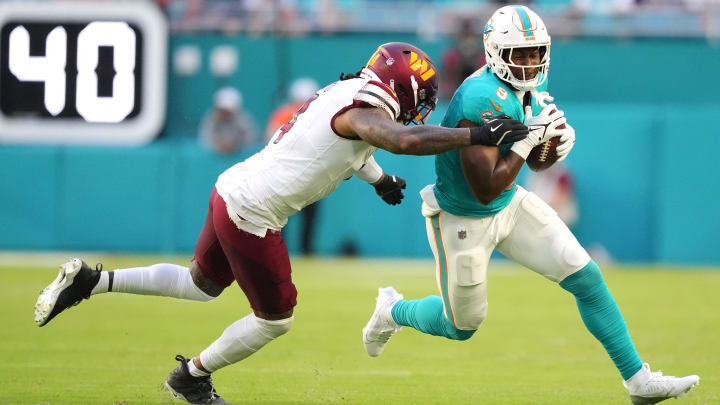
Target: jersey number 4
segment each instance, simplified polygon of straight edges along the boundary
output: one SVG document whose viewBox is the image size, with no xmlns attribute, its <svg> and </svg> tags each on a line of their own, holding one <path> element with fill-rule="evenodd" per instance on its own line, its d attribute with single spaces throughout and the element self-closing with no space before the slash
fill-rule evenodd
<svg viewBox="0 0 720 405">
<path fill-rule="evenodd" d="M 276 144 L 280 141 L 287 132 L 289 132 L 296 122 L 298 117 L 307 110 L 311 102 L 318 98 L 319 94 L 315 94 L 307 100 L 293 115 L 292 119 L 285 123 L 280 129 L 280 134 L 276 138 L 273 143 Z"/>
</svg>

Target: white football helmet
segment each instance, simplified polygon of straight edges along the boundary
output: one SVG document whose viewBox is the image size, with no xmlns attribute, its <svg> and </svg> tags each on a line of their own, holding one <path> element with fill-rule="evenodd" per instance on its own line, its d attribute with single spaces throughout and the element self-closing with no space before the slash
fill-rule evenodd
<svg viewBox="0 0 720 405">
<path fill-rule="evenodd" d="M 489 20 L 484 29 L 484 35 L 483 39 L 487 62 L 490 68 L 498 77 L 514 86 L 518 90 L 527 91 L 539 86 L 546 80 L 549 68 L 551 39 L 543 22 L 537 14 L 525 6 L 512 5 L 502 7 L 495 12 Z M 524 66 L 513 64 L 511 56 L 515 48 L 538 47 L 540 51 L 541 61 L 540 65 Z M 515 77 L 509 67 L 527 68 L 532 67 L 538 67 L 539 71 L 535 78 L 525 79 L 525 70 L 521 69 L 523 77 Z M 509 50 L 507 53 L 503 59 L 504 50 Z"/>
</svg>

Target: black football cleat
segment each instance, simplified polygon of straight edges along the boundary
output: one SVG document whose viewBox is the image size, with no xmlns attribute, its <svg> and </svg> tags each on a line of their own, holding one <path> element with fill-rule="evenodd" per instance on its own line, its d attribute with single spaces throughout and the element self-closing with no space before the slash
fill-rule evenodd
<svg viewBox="0 0 720 405">
<path fill-rule="evenodd" d="M 73 258 L 68 262 L 60 266 L 60 270 L 58 276 L 52 283 L 42 290 L 35 305 L 34 318 L 37 325 L 42 327 L 60 313 L 72 306 L 77 305 L 84 299 L 89 299 L 92 289 L 96 286 L 99 281 L 102 268 L 102 264 L 96 265 L 95 271 L 91 268 L 83 261 L 77 258 Z"/>
<path fill-rule="evenodd" d="M 187 364 L 192 359 L 185 359 L 182 355 L 178 355 L 174 358 L 181 363 L 170 373 L 165 382 L 165 386 L 175 398 L 179 398 L 191 404 L 220 404 L 231 405 L 218 395 L 214 387 L 211 376 L 195 377 L 190 374 Z"/>
</svg>

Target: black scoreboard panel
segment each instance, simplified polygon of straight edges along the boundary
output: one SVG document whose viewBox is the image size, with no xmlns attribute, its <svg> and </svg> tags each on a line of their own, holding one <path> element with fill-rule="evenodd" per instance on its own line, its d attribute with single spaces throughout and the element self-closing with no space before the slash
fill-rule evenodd
<svg viewBox="0 0 720 405">
<path fill-rule="evenodd" d="M 61 25 L 23 21 L 12 21 L 5 24 L 0 32 L 0 89 L 0 112 L 6 116 L 30 115 L 38 117 L 84 118 L 78 113 L 76 105 L 78 80 L 87 76 L 78 76 L 78 60 L 97 57 L 97 64 L 91 73 L 97 77 L 93 84 L 97 97 L 110 98 L 118 95 L 113 92 L 113 80 L 117 74 L 114 59 L 118 53 L 111 42 L 125 40 L 126 38 L 114 38 L 109 35 L 104 44 L 98 46 L 78 48 L 78 36 L 90 24 L 68 23 Z M 46 81 L 23 81 L 10 70 L 10 57 L 18 55 L 19 50 L 10 43 L 11 32 L 17 35 L 18 29 L 27 31 L 29 38 L 29 54 L 20 56 L 34 58 L 38 69 L 48 69 L 46 77 L 58 76 L 64 83 L 63 105 L 60 111 L 48 111 L 45 104 Z M 142 32 L 132 23 L 127 27 L 132 30 L 133 36 L 131 46 L 134 51 L 134 62 L 125 66 L 131 66 L 132 107 L 129 113 L 122 120 L 136 117 L 141 108 L 143 79 L 141 59 L 143 52 Z M 60 72 L 51 72 L 58 64 L 46 62 L 49 33 L 59 29 L 65 30 L 65 60 L 61 75 L 52 74 Z M 91 114 L 85 121 L 98 122 Z"/>
<path fill-rule="evenodd" d="M 167 79 L 167 21 L 153 2 L 0 2 L 0 141 L 13 143 L 142 144 L 154 139 L 164 123 Z"/>
</svg>

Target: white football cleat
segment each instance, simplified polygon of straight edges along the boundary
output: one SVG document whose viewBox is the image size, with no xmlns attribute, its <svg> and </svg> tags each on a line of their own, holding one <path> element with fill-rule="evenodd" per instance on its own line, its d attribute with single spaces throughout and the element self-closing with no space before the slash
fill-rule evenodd
<svg viewBox="0 0 720 405">
<path fill-rule="evenodd" d="M 635 405 L 645 405 L 654 404 L 670 398 L 677 398 L 683 395 L 695 386 L 699 384 L 699 376 L 693 375 L 682 377 L 664 376 L 661 371 L 653 372 L 651 371 L 648 363 L 643 363 L 642 368 L 632 377 L 628 380 L 622 383 L 629 391 L 631 402 Z"/>
<path fill-rule="evenodd" d="M 374 312 L 369 321 L 363 329 L 363 341 L 366 352 L 373 357 L 379 356 L 392 335 L 401 330 L 401 327 L 396 323 L 392 317 L 391 312 L 392 307 L 404 297 L 391 287 L 386 288 L 379 288 L 376 306 Z"/>
</svg>

